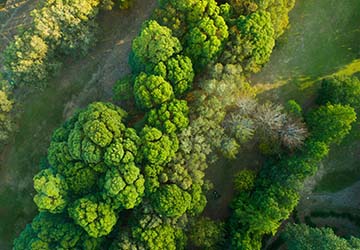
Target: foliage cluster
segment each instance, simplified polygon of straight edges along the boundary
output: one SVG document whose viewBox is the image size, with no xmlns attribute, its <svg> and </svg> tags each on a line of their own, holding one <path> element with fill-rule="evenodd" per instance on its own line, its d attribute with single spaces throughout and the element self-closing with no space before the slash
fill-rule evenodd
<svg viewBox="0 0 360 250">
<path fill-rule="evenodd" d="M 310 133 L 310 137 L 305 141 L 303 149 L 299 150 L 294 154 L 288 156 L 284 156 L 277 162 L 267 165 L 262 168 L 251 192 L 244 192 L 239 194 L 234 200 L 232 205 L 233 211 L 230 223 L 231 227 L 232 247 L 238 249 L 260 249 L 262 237 L 266 234 L 274 234 L 277 230 L 283 220 L 288 218 L 293 209 L 297 204 L 299 197 L 298 192 L 305 178 L 312 175 L 316 172 L 318 163 L 327 155 L 330 145 L 341 141 L 351 128 L 351 124 L 356 120 L 356 114 L 353 108 L 348 106 L 327 104 L 312 111 L 308 114 L 306 120 L 309 125 Z"/>
<path fill-rule="evenodd" d="M 334 233 L 332 229 L 328 228 L 313 228 L 303 224 L 292 224 L 287 226 L 285 231 L 282 235 L 282 239 L 283 237 L 289 250 L 305 250 L 312 249 L 325 250 L 329 249 L 336 250 L 351 250 L 360 248 L 360 239 L 355 237 L 350 237 L 350 239 L 345 239 L 338 236 Z"/>
<path fill-rule="evenodd" d="M 52 223 L 55 214 L 68 222 L 59 224 L 59 227 L 73 227 L 80 231 L 79 234 L 84 234 L 83 231 L 92 238 L 99 238 L 110 233 L 118 220 L 118 215 L 120 211 L 133 208 L 140 203 L 144 192 L 144 178 L 136 162 L 139 149 L 139 138 L 135 130 L 125 126 L 124 121 L 127 114 L 121 109 L 109 103 L 93 103 L 86 109 L 77 113 L 61 127 L 54 132 L 48 152 L 48 161 L 50 165 L 34 176 L 34 187 L 37 192 L 34 200 L 40 211 L 39 219 L 43 214 Z M 29 233 L 25 230 L 15 242 L 15 247 L 32 244 L 33 238 L 22 235 Z M 62 239 L 58 237 L 53 239 L 53 243 L 60 244 Z M 48 233 L 58 234 L 54 226 Z M 37 241 L 46 244 L 46 240 L 40 237 Z M 35 230 L 34 221 L 30 227 Z"/>
<path fill-rule="evenodd" d="M 73 1 L 67 0 L 57 1 L 47 0 L 41 8 L 32 11 L 33 22 L 27 27 L 25 31 L 19 35 L 10 43 L 4 52 L 4 61 L 6 73 L 13 83 L 18 84 L 40 84 L 59 67 L 61 63 L 58 57 L 64 55 L 80 55 L 86 53 L 95 40 L 94 29 L 96 26 L 94 20 L 99 10 L 100 4 L 100 0 Z"/>
</svg>

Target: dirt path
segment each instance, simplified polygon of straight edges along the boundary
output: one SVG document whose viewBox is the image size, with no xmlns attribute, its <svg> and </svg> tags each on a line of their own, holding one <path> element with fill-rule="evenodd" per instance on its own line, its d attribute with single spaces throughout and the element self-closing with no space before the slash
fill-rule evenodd
<svg viewBox="0 0 360 250">
<path fill-rule="evenodd" d="M 137 35 L 144 20 L 148 19 L 156 4 L 156 0 L 136 0 L 134 5 L 130 10 L 106 12 L 100 14 L 99 19 L 100 28 L 98 36 L 99 40 L 97 44 L 86 57 L 78 60 L 69 59 L 64 63 L 64 67 L 57 76 L 52 79 L 48 86 L 44 91 L 27 96 L 23 104 L 18 124 L 19 132 L 14 136 L 14 140 L 3 155 L 0 164 L 0 250 L 6 250 L 11 248 L 12 241 L 37 212 L 32 200 L 34 193 L 32 186 L 32 177 L 37 172 L 40 159 L 45 156 L 49 144 L 52 131 L 62 123 L 77 108 L 86 106 L 90 102 L 99 100 L 103 101 L 110 100 L 112 86 L 116 80 L 129 72 L 128 58 L 133 38 Z"/>
</svg>

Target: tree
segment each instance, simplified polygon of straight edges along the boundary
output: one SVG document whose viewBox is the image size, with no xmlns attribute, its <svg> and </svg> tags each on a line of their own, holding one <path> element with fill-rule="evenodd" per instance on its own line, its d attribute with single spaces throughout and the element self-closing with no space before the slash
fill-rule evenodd
<svg viewBox="0 0 360 250">
<path fill-rule="evenodd" d="M 237 22 L 238 33 L 234 33 L 228 45 L 228 48 L 223 55 L 222 61 L 226 63 L 239 64 L 243 65 L 244 70 L 248 72 L 258 72 L 265 63 L 269 61 L 272 50 L 275 45 L 274 34 L 274 30 L 271 23 L 271 18 L 269 13 L 265 11 L 258 11 L 246 16 L 240 16 Z"/>
<path fill-rule="evenodd" d="M 200 70 L 203 68 L 214 59 L 216 58 L 221 51 L 223 46 L 223 42 L 228 38 L 228 28 L 223 18 L 218 14 L 220 10 L 217 10 L 214 15 L 210 16 L 206 16 L 190 26 L 191 27 L 185 38 L 185 54 L 190 57 L 194 64 L 195 70 Z M 215 1 L 210 1 L 214 5 L 216 5 Z"/>
<path fill-rule="evenodd" d="M 113 89 L 113 100 L 117 102 L 119 102 L 126 105 L 131 103 L 133 101 L 134 97 L 133 91 L 134 79 L 132 75 L 129 75 L 119 80 L 114 84 Z"/>
<path fill-rule="evenodd" d="M 29 32 L 25 32 L 20 36 L 15 36 L 14 41 L 10 43 L 4 52 L 4 62 L 5 68 L 8 73 L 13 81 L 18 84 L 23 83 L 28 84 L 30 83 L 41 82 L 47 78 L 47 73 L 53 69 L 55 65 L 50 62 L 49 59 L 50 58 L 48 46 L 42 38 Z"/>
<path fill-rule="evenodd" d="M 173 99 L 174 95 L 172 86 L 166 81 L 165 81 L 163 77 L 154 75 L 149 75 L 142 73 L 135 79 L 134 92 L 135 98 L 137 105 L 141 108 L 145 109 L 149 109 L 155 107 Z"/>
<path fill-rule="evenodd" d="M 322 81 L 318 96 L 317 102 L 322 105 L 329 103 L 336 104 L 349 105 L 356 110 L 360 110 L 360 102 L 359 98 L 360 92 L 360 83 L 359 79 L 354 76 L 353 77 L 341 76 L 334 76 L 336 77 L 327 78 Z"/>
<path fill-rule="evenodd" d="M 349 132 L 351 128 L 351 124 L 356 120 L 356 114 L 353 108 L 347 105 L 345 106 L 338 104 L 333 105 L 331 104 L 327 104 L 316 109 L 309 113 L 307 117 L 307 123 L 309 126 L 311 133 L 314 134 L 316 139 L 324 142 L 328 144 L 333 143 L 339 143 Z"/>
<path fill-rule="evenodd" d="M 234 138 L 240 143 L 245 143 L 249 141 L 254 135 L 255 131 L 255 125 L 253 120 L 243 115 L 239 114 L 234 114 L 234 113 L 227 117 L 228 118 L 224 121 L 224 125 L 230 136 Z"/>
<path fill-rule="evenodd" d="M 191 60 L 189 57 L 181 55 L 177 55 L 171 58 L 165 62 L 160 62 L 154 69 L 154 74 L 161 76 L 172 84 L 174 92 L 177 97 L 181 95 L 191 88 L 194 77 L 194 72 Z"/>
<path fill-rule="evenodd" d="M 96 239 L 88 236 L 86 232 L 76 225 L 68 218 L 63 214 L 50 214 L 45 212 L 41 212 L 33 219 L 32 223 L 27 225 L 18 238 L 14 242 L 14 250 L 34 250 L 73 249 L 96 250 L 101 246 L 101 239 Z"/>
<path fill-rule="evenodd" d="M 129 209 L 133 208 L 140 203 L 144 192 L 144 177 L 140 174 L 140 170 L 132 161 L 131 163 L 114 168 L 108 170 L 105 176 L 104 183 L 104 194 L 103 192 L 104 199 L 108 199 L 110 204 L 115 208 L 122 208 Z"/>
<path fill-rule="evenodd" d="M 183 250 L 185 244 L 186 238 L 184 234 L 181 229 L 175 228 L 167 224 L 163 224 L 158 226 L 145 228 L 138 227 L 133 229 L 133 235 L 137 241 L 139 241 L 143 243 L 145 249 L 160 250 L 164 249 L 173 250 Z M 119 248 L 115 250 L 120 250 Z"/>
<path fill-rule="evenodd" d="M 360 245 L 360 241 L 358 238 L 352 237 L 348 240 L 340 237 L 335 234 L 332 229 L 328 228 L 313 228 L 308 226 L 304 224 L 291 224 L 286 227 L 284 234 L 282 234 L 282 238 L 284 238 L 287 246 L 289 250 L 326 250 L 330 249 L 335 250 L 350 250 L 357 249 Z"/>
<path fill-rule="evenodd" d="M 94 21 L 100 4 L 100 0 L 88 0 L 84 1 L 46 1 L 42 7 L 31 12 L 33 20 L 28 29 L 20 35 L 15 37 L 15 40 L 8 45 L 4 53 L 5 62 L 4 60 L 5 69 L 14 84 L 38 84 L 38 86 L 44 86 L 44 81 L 54 72 L 58 69 L 61 63 L 57 60 L 57 56 L 65 54 L 85 54 L 95 39 L 93 32 L 96 25 Z"/>
<path fill-rule="evenodd" d="M 134 54 L 134 58 L 133 69 L 137 67 L 134 65 L 142 65 L 142 67 L 147 67 L 152 68 L 160 62 L 165 62 L 173 55 L 179 53 L 182 49 L 180 42 L 176 37 L 172 36 L 172 33 L 170 29 L 164 26 L 159 25 L 155 20 L 151 20 L 145 24 L 139 36 L 134 39 L 132 46 L 132 50 Z"/>
<path fill-rule="evenodd" d="M 207 250 L 213 250 L 220 249 L 220 245 L 224 240 L 225 234 L 224 227 L 224 223 L 220 223 L 212 220 L 206 217 L 201 217 L 197 219 L 194 219 L 192 223 L 190 223 L 190 228 L 188 233 L 190 242 L 195 246 L 202 249 Z"/>
<path fill-rule="evenodd" d="M 179 217 L 183 215 L 190 206 L 191 198 L 190 194 L 180 188 L 177 185 L 171 184 L 162 186 L 153 194 L 152 198 L 154 206 L 156 212 L 163 216 L 170 217 Z"/>
<path fill-rule="evenodd" d="M 141 153 L 144 159 L 144 162 L 151 164 L 162 166 L 170 162 L 175 155 L 175 153 L 178 149 L 178 141 L 176 135 L 166 135 L 156 128 L 145 126 L 141 133 L 142 145 L 141 149 Z"/>
<path fill-rule="evenodd" d="M 73 205 L 68 209 L 70 217 L 74 219 L 75 223 L 82 227 L 88 234 L 90 236 L 96 238 L 109 234 L 112 230 L 117 221 L 116 214 L 112 207 L 109 205 L 99 201 L 96 197 L 92 196 L 88 197 L 85 197 L 75 201 Z"/>
<path fill-rule="evenodd" d="M 34 197 L 34 201 L 38 207 L 40 211 L 48 211 L 52 213 L 59 213 L 63 211 L 67 204 L 67 185 L 63 177 L 59 174 L 55 174 L 53 169 L 44 169 L 33 177 L 34 183 L 34 189 L 38 192 Z"/>
<path fill-rule="evenodd" d="M 294 116 L 299 118 L 302 117 L 302 107 L 294 100 L 290 100 L 286 102 L 285 108 L 288 113 L 293 115 Z"/>
<path fill-rule="evenodd" d="M 222 142 L 221 149 L 220 149 L 223 156 L 228 159 L 234 160 L 239 152 L 240 148 L 240 146 L 235 139 L 227 137 L 225 138 L 224 138 Z"/>
<path fill-rule="evenodd" d="M 181 132 L 185 128 L 188 126 L 189 122 L 188 113 L 189 115 L 189 109 L 185 100 L 180 100 L 174 99 L 173 101 L 166 103 L 162 104 L 159 108 L 153 109 L 148 112 L 146 118 L 146 123 L 150 126 L 154 127 L 160 130 L 165 133 L 169 134 Z"/>
<path fill-rule="evenodd" d="M 250 190 L 254 187 L 256 176 L 256 172 L 252 170 L 248 170 L 247 169 L 239 171 L 235 176 L 234 181 L 234 188 L 236 192 L 239 192 L 237 193 L 252 191 Z"/>
</svg>

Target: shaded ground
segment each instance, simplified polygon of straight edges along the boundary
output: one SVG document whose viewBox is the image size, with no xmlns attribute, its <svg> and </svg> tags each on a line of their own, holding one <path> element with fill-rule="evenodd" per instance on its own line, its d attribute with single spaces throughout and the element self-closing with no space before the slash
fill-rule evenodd
<svg viewBox="0 0 360 250">
<path fill-rule="evenodd" d="M 14 141 L 1 156 L 0 181 L 0 250 L 10 249 L 13 239 L 32 218 L 37 211 L 32 201 L 34 193 L 32 186 L 32 176 L 37 172 L 40 159 L 45 156 L 52 131 L 62 123 L 77 108 L 86 106 L 89 102 L 101 100 L 110 100 L 112 86 L 116 80 L 130 71 L 127 62 L 132 40 L 139 32 L 142 22 L 148 18 L 156 4 L 156 0 L 137 0 L 132 8 L 126 11 L 115 11 L 102 13 L 99 18 L 100 27 L 98 44 L 87 56 L 79 60 L 68 60 L 59 74 L 49 83 L 49 87 L 39 93 L 35 93 L 27 97 L 22 107 L 22 112 L 19 119 L 19 131 L 15 136 Z"/>
</svg>

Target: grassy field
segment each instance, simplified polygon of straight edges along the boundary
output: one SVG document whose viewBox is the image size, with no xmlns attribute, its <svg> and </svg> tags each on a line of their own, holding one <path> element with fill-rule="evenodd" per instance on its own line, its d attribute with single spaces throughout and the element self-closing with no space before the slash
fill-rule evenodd
<svg viewBox="0 0 360 250">
<path fill-rule="evenodd" d="M 132 9 L 125 11 L 115 11 L 103 13 L 99 18 L 100 28 L 99 41 L 95 48 L 84 58 L 77 60 L 68 60 L 58 76 L 54 77 L 47 88 L 27 96 L 22 105 L 18 123 L 19 128 L 12 143 L 1 153 L 0 170 L 0 250 L 11 249 L 12 241 L 24 227 L 26 223 L 29 223 L 37 212 L 35 205 L 32 200 L 34 193 L 32 182 L 33 175 L 39 170 L 39 162 L 46 154 L 52 132 L 58 126 L 77 108 L 81 108 L 94 101 L 109 101 L 111 97 L 112 86 L 116 80 L 129 72 L 128 59 L 132 40 L 139 32 L 142 22 L 148 18 L 156 4 L 155 0 L 136 0 Z"/>
<path fill-rule="evenodd" d="M 342 74 L 351 75 L 360 71 L 360 0 L 346 0 L 342 1 L 332 0 L 297 0 L 296 6 L 290 14 L 290 27 L 279 40 L 269 62 L 260 73 L 251 78 L 252 83 L 258 88 L 259 92 L 258 96 L 261 101 L 266 99 L 282 103 L 290 99 L 296 99 L 306 111 L 313 106 L 320 80 L 326 77 L 336 74 Z M 360 178 L 360 167 L 357 158 L 360 152 L 360 139 L 354 135 L 359 133 L 360 129 L 355 129 L 345 140 L 341 145 L 336 146 L 331 150 L 329 158 L 323 162 L 328 172 L 319 183 L 317 189 L 323 191 L 335 191 L 350 185 Z M 244 168 L 255 168 L 261 162 L 253 151 L 240 153 L 238 161 L 228 162 L 221 161 L 207 171 L 207 177 L 213 181 L 215 188 L 222 196 L 217 200 L 210 200 L 206 210 L 206 215 L 216 218 L 226 217 L 228 203 L 231 199 L 232 193 L 232 174 Z"/>
</svg>

